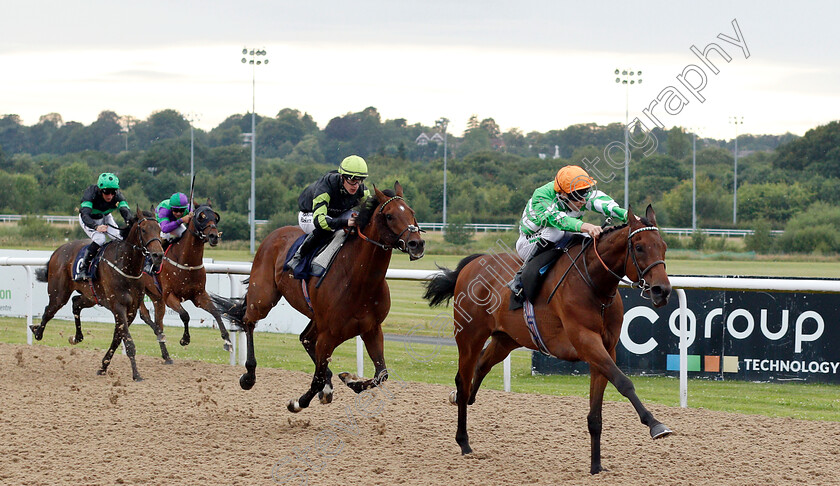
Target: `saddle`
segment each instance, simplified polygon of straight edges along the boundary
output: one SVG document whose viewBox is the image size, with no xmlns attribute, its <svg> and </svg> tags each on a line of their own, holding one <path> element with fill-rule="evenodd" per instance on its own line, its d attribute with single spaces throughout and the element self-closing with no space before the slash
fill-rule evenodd
<svg viewBox="0 0 840 486">
<path fill-rule="evenodd" d="M 533 303 L 541 288 L 545 280 L 546 276 L 563 254 L 567 252 L 573 247 L 581 244 L 589 238 L 581 234 L 573 234 L 570 238 L 565 241 L 561 242 L 553 248 L 542 252 L 534 257 L 526 263 L 523 269 L 521 280 L 524 295 L 526 300 Z M 521 308 L 522 304 L 511 295 L 509 310 L 515 310 Z"/>
<path fill-rule="evenodd" d="M 97 280 L 97 269 L 105 248 L 113 241 L 108 241 L 103 245 L 102 245 L 92 260 L 89 269 L 90 280 L 92 281 Z M 75 279 L 79 272 L 86 252 L 89 245 L 85 245 L 79 250 L 74 259 L 72 269 L 72 278 Z"/>
<path fill-rule="evenodd" d="M 301 262 L 293 271 L 294 279 L 305 280 L 312 276 L 317 277 L 323 277 L 328 271 L 331 266 L 338 251 L 343 245 L 347 236 L 347 232 L 339 230 L 334 233 L 333 237 L 317 247 L 313 252 L 307 255 L 302 255 Z M 291 245 L 284 260 L 284 267 L 286 266 L 305 239 L 307 235 L 303 234 Z"/>
</svg>

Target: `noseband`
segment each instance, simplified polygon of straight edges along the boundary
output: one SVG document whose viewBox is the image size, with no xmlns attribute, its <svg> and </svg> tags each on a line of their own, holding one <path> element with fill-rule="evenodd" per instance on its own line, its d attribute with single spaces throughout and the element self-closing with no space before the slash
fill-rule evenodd
<svg viewBox="0 0 840 486">
<path fill-rule="evenodd" d="M 361 239 L 371 243 L 381 248 L 386 251 L 390 251 L 394 247 L 405 253 L 408 253 L 407 246 L 407 238 L 403 240 L 403 235 L 408 234 L 409 237 L 412 233 L 425 232 L 417 225 L 408 224 L 405 229 L 398 234 L 390 232 L 397 237 L 396 245 L 387 245 L 371 239 L 362 233 L 361 229 L 357 228 L 356 230 Z M 389 199 L 380 205 L 376 213 L 381 215 L 386 205 L 395 200 L 404 200 L 404 198 L 400 196 L 394 196 Z"/>
</svg>

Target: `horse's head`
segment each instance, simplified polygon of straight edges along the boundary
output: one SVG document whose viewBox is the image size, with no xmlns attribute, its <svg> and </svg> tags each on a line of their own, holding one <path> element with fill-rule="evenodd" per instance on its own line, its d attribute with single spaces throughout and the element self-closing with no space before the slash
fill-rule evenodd
<svg viewBox="0 0 840 486">
<path fill-rule="evenodd" d="M 403 191 L 399 182 L 395 182 L 393 195 L 388 195 L 374 187 L 375 194 L 378 204 L 371 221 L 377 226 L 382 239 L 382 243 L 390 247 L 394 247 L 409 254 L 410 260 L 416 260 L 423 257 L 425 249 L 425 242 L 421 235 L 421 231 L 415 217 L 414 211 L 403 198 Z"/>
<path fill-rule="evenodd" d="M 150 255 L 153 265 L 154 272 L 158 271 L 162 262 L 163 254 L 163 249 L 161 244 L 160 235 L 161 231 L 160 226 L 152 212 L 140 210 L 138 207 L 134 216 L 128 223 L 126 241 L 136 246 L 141 248 L 144 254 Z"/>
<path fill-rule="evenodd" d="M 672 288 L 665 267 L 665 255 L 667 247 L 658 230 L 654 211 L 651 205 L 647 206 L 645 218 L 637 219 L 631 208 L 628 208 L 628 218 L 630 231 L 628 239 L 628 255 L 634 266 L 626 269 L 628 278 L 640 283 L 642 287 L 650 296 L 652 302 L 655 307 L 660 307 L 666 305 Z"/>
<path fill-rule="evenodd" d="M 190 231 L 201 240 L 209 242 L 211 247 L 215 247 L 219 242 L 220 236 L 217 225 L 220 220 L 220 215 L 212 209 L 208 198 L 208 203 L 198 206 L 194 211 L 194 215 L 190 222 Z"/>
</svg>

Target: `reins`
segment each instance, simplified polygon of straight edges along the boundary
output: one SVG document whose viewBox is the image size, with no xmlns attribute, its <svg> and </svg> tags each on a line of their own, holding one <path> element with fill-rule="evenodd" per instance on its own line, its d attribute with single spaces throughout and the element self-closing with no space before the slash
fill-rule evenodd
<svg viewBox="0 0 840 486">
<path fill-rule="evenodd" d="M 133 249 L 139 249 L 144 258 L 149 255 L 148 245 L 155 241 L 161 242 L 160 237 L 154 237 L 147 241 L 143 242 L 141 237 L 141 245 L 139 246 L 133 243 L 130 243 L 125 240 L 119 240 L 129 245 Z M 140 275 L 134 276 L 126 274 L 112 262 L 103 255 L 100 259 L 105 262 L 121 275 L 126 278 L 133 279 L 138 279 L 142 277 L 143 273 L 141 268 Z M 156 220 L 151 217 L 143 217 L 134 223 L 138 227 L 137 231 L 140 231 L 139 225 L 143 222 L 149 220 Z"/>
</svg>

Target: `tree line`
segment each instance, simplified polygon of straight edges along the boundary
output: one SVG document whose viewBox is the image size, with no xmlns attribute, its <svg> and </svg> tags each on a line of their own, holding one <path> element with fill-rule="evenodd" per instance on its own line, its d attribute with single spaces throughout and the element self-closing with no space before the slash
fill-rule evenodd
<svg viewBox="0 0 840 486">
<path fill-rule="evenodd" d="M 143 121 L 105 111 L 90 125 L 62 121 L 59 114 L 44 115 L 36 125 L 24 126 L 14 114 L 0 118 L 0 211 L 27 214 L 73 214 L 83 190 L 101 171 L 117 172 L 128 202 L 145 207 L 156 204 L 175 191 L 188 191 L 190 164 L 190 123 L 176 110 L 162 110 Z M 386 188 L 399 179 L 420 222 L 441 221 L 443 205 L 443 143 L 416 144 L 419 134 L 433 135 L 438 129 L 400 119 L 382 121 L 377 109 L 372 107 L 333 118 L 322 130 L 308 114 L 287 107 L 273 117 L 257 116 L 256 218 L 270 220 L 269 227 L 295 223 L 299 191 L 351 153 L 368 159 L 372 183 Z M 825 220 L 840 197 L 840 126 L 835 122 L 813 129 L 801 138 L 791 135 L 743 135 L 739 136 L 737 226 L 732 221 L 734 167 L 733 142 L 698 137 L 696 157 L 698 227 L 734 227 L 784 229 L 806 215 L 819 214 L 818 226 L 800 223 L 800 231 L 812 231 L 808 245 L 795 251 L 840 251 L 840 238 L 823 237 L 829 227 L 840 235 L 840 221 Z M 534 188 L 551 180 L 558 167 L 600 157 L 611 142 L 624 141 L 622 124 L 581 124 L 546 132 L 501 131 L 494 119 L 473 116 L 463 134 L 447 134 L 447 212 L 449 222 L 515 223 Z M 194 130 L 197 197 L 209 197 L 227 224 L 225 238 L 247 238 L 246 218 L 250 191 L 250 148 L 242 135 L 251 131 L 251 114 L 231 116 L 210 131 Z M 692 214 L 692 135 L 681 128 L 652 131 L 657 143 L 653 153 L 636 148 L 630 155 L 630 204 L 639 208 L 653 203 L 662 226 L 691 227 Z M 599 181 L 598 187 L 623 203 L 623 176 L 618 170 L 615 178 Z"/>
</svg>

